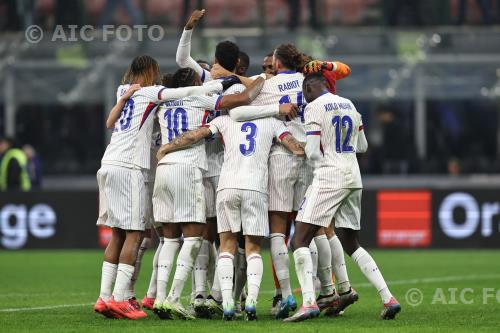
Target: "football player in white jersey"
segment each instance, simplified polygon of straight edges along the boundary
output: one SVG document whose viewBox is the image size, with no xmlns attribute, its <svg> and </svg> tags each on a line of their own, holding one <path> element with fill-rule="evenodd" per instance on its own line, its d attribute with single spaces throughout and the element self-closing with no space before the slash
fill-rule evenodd
<svg viewBox="0 0 500 333">
<path fill-rule="evenodd" d="M 205 209 L 204 190 L 202 180 L 202 172 L 207 169 L 207 165 L 205 147 L 203 142 L 186 149 L 162 156 L 160 149 L 153 200 L 155 221 L 163 223 L 164 244 L 159 256 L 158 289 L 157 296 L 154 307 L 161 317 L 171 318 L 173 317 L 192 318 L 191 314 L 180 304 L 180 297 L 185 283 L 191 273 L 202 243 L 202 237 L 205 226 Z M 242 93 L 222 96 L 216 95 L 208 96 L 193 96 L 165 103 L 158 109 L 158 115 L 162 132 L 162 142 L 167 144 L 183 133 L 198 129 L 205 123 L 208 111 L 232 108 L 250 103 L 257 96 L 265 81 L 261 79 L 256 81 Z M 201 86 L 200 76 L 192 68 L 182 68 L 175 73 L 173 79 L 173 87 Z M 184 241 L 179 253 L 175 273 L 169 295 L 166 298 L 166 286 L 179 244 L 181 235 L 185 236 Z M 229 84 L 240 81 L 234 76 L 225 79 L 222 83 L 225 89 L 229 88 Z"/>
<path fill-rule="evenodd" d="M 138 247 L 145 227 L 146 199 L 145 182 L 145 174 L 150 167 L 150 143 L 153 125 L 151 114 L 161 101 L 176 99 L 195 94 L 203 94 L 222 91 L 222 84 L 218 83 L 210 86 L 167 89 L 162 86 L 153 86 L 159 75 L 159 67 L 157 61 L 148 56 L 139 56 L 134 59 L 127 73 L 131 84 L 139 84 L 142 88 L 134 92 L 131 98 L 126 101 L 122 101 L 123 105 L 120 118 L 116 121 L 111 139 L 102 159 L 102 165 L 97 174 L 100 198 L 98 225 L 105 225 L 112 228 L 112 237 L 105 251 L 102 271 L 100 295 L 94 307 L 95 311 L 109 317 L 136 319 L 144 317 L 145 313 L 133 307 L 124 297 L 134 271 Z M 116 119 L 116 114 L 109 114 L 112 118 Z M 114 291 L 110 292 L 114 284 Z"/>
<path fill-rule="evenodd" d="M 254 121 L 239 123 L 232 120 L 227 116 L 222 116 L 215 119 L 204 128 L 185 134 L 159 149 L 161 153 L 167 153 L 192 145 L 206 137 L 219 133 L 224 139 L 225 148 L 224 161 L 218 186 L 217 205 L 217 218 L 218 230 L 221 241 L 218 265 L 218 271 L 223 297 L 224 319 L 231 320 L 234 316 L 233 283 L 234 265 L 233 261 L 237 246 L 237 233 L 242 231 L 245 237 L 247 268 L 248 294 L 245 305 L 245 311 L 249 320 L 256 320 L 256 305 L 263 269 L 260 253 L 261 241 L 268 231 L 267 208 L 267 182 L 268 178 L 267 163 L 273 139 L 279 140 L 288 149 L 299 155 L 303 155 L 303 148 L 290 134 L 286 126 L 280 121 L 274 118 L 259 119 Z M 275 105 L 249 108 L 269 108 L 277 112 L 282 106 Z"/>
<path fill-rule="evenodd" d="M 311 273 L 312 263 L 311 255 L 308 247 L 313 237 L 319 229 L 329 227 L 334 217 L 336 230 L 345 250 L 358 265 L 362 272 L 378 291 L 384 303 L 384 309 L 381 315 L 381 319 L 393 319 L 402 308 L 392 295 L 373 258 L 359 245 L 358 234 L 360 227 L 360 218 L 362 183 L 356 152 L 365 152 L 368 145 L 363 129 L 361 117 L 351 101 L 327 91 L 326 82 L 321 72 L 307 76 L 303 83 L 303 92 L 308 104 L 305 110 L 305 118 L 307 133 L 306 155 L 314 162 L 314 178 L 303 199 L 296 219 L 295 232 L 292 241 L 296 271 L 302 289 L 303 305 L 297 313 L 284 321 L 290 322 L 304 320 L 318 316 L 320 312 L 316 302 Z"/>
</svg>

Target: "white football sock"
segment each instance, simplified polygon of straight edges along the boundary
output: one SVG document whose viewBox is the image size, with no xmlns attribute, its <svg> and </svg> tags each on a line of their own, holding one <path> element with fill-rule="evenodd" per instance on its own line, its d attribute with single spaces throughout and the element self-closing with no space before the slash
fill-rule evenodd
<svg viewBox="0 0 500 333">
<path fill-rule="evenodd" d="M 303 304 L 308 305 L 315 304 L 315 294 L 312 275 L 313 273 L 313 267 L 311 255 L 310 251 L 308 247 L 302 247 L 294 251 L 293 255 L 294 255 L 295 266 L 298 279 L 301 286 L 302 293 L 303 299 Z"/>
<path fill-rule="evenodd" d="M 239 248 L 238 249 L 237 255 L 235 259 L 235 276 L 234 285 L 235 283 L 233 297 L 235 300 L 239 300 L 247 280 L 247 259 L 245 255 L 245 249 Z"/>
<path fill-rule="evenodd" d="M 136 259 L 135 266 L 134 264 L 135 269 L 125 295 L 125 299 L 129 299 L 134 298 L 136 297 L 135 292 L 135 284 L 138 278 L 140 272 L 142 261 L 142 259 L 147 249 L 152 246 L 152 240 L 148 237 L 149 238 L 144 237 L 142 241 L 140 246 L 139 247 Z"/>
<path fill-rule="evenodd" d="M 285 242 L 285 235 L 280 233 L 271 233 L 270 236 L 270 245 L 273 264 L 275 268 L 276 273 L 280 286 L 281 292 L 283 299 L 285 299 L 292 294 L 291 287 L 289 271 L 289 261 L 288 250 L 287 246 Z"/>
<path fill-rule="evenodd" d="M 152 274 L 151 275 L 150 282 L 146 296 L 149 298 L 156 298 L 157 288 L 157 281 L 158 263 L 159 257 L 163 243 L 163 237 L 161 237 L 160 240 L 159 244 L 156 250 L 153 260 Z"/>
<path fill-rule="evenodd" d="M 103 261 L 102 270 L 101 280 L 100 297 L 105 301 L 107 301 L 111 295 L 112 291 L 112 288 L 116 278 L 118 265 Z"/>
<path fill-rule="evenodd" d="M 209 255 L 211 244 L 209 241 L 203 239 L 202 244 L 195 262 L 194 269 L 194 279 L 195 283 L 194 284 L 195 288 L 192 290 L 196 293 L 195 297 L 198 295 L 202 295 L 205 299 L 206 295 L 206 290 L 207 272 L 209 261 Z"/>
<path fill-rule="evenodd" d="M 180 299 L 185 283 L 191 274 L 193 269 L 194 263 L 199 252 L 202 242 L 202 237 L 186 237 L 180 251 L 177 259 L 177 263 L 173 281 L 168 298 L 176 303 Z"/>
<path fill-rule="evenodd" d="M 336 234 L 329 241 L 331 251 L 332 259 L 332 269 L 335 275 L 336 280 L 339 294 L 345 293 L 349 291 L 351 287 L 348 276 L 344 255 L 344 251 L 340 241 Z"/>
<path fill-rule="evenodd" d="M 315 289 L 315 291 L 319 291 L 321 284 L 317 276 L 318 264 L 318 250 L 315 243 L 313 238 L 309 246 L 309 250 L 310 250 L 313 267 L 313 282 Z"/>
<path fill-rule="evenodd" d="M 359 247 L 352 255 L 351 257 L 358 265 L 365 276 L 376 289 L 379 293 L 384 303 L 388 303 L 392 296 L 383 277 L 371 255 L 363 248 Z"/>
<path fill-rule="evenodd" d="M 209 263 L 207 271 L 207 284 L 209 289 L 211 289 L 214 283 L 214 280 L 215 270 L 218 258 L 217 251 L 215 247 L 215 244 L 211 244 L 209 250 Z"/>
<path fill-rule="evenodd" d="M 252 253 L 246 258 L 247 264 L 247 271 L 248 289 L 247 302 L 256 302 L 258 297 L 260 286 L 262 280 L 263 270 L 263 263 L 261 255 L 256 253 Z"/>
<path fill-rule="evenodd" d="M 164 238 L 164 243 L 161 249 L 158 261 L 157 286 L 157 292 L 156 301 L 161 302 L 165 301 L 167 290 L 167 286 L 172 268 L 174 264 L 175 257 L 180 247 L 180 238 Z"/>
<path fill-rule="evenodd" d="M 318 252 L 318 267 L 317 276 L 321 283 L 321 287 L 320 292 L 321 295 L 330 295 L 334 293 L 334 290 L 332 277 L 331 256 L 331 252 L 330 245 L 326 236 L 327 235 L 320 235 L 313 238 L 316 245 Z"/>
<path fill-rule="evenodd" d="M 234 269 L 234 256 L 230 253 L 224 252 L 219 254 L 217 269 L 217 273 L 219 278 L 222 297 L 223 303 L 226 305 L 230 304 L 234 304 L 234 300 L 232 296 L 233 283 Z"/>
<path fill-rule="evenodd" d="M 119 263 L 117 270 L 116 280 L 113 292 L 113 297 L 115 301 L 119 302 L 125 300 L 125 293 L 132 277 L 134 273 L 135 268 L 134 266 L 122 263 Z"/>
</svg>

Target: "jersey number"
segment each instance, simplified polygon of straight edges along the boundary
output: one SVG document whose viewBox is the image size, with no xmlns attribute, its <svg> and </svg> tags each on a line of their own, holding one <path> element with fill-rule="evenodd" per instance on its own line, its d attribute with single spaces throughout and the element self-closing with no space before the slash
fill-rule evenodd
<svg viewBox="0 0 500 333">
<path fill-rule="evenodd" d="M 332 119 L 332 123 L 335 128 L 336 150 L 337 153 L 350 153 L 354 152 L 354 148 L 351 146 L 349 144 L 352 132 L 352 119 L 346 115 L 341 118 L 340 116 L 334 116 Z M 341 146 L 340 142 L 342 137 L 344 138 Z"/>
<path fill-rule="evenodd" d="M 167 121 L 168 139 L 169 142 L 174 138 L 187 131 L 187 114 L 185 109 L 181 108 L 174 109 L 167 109 L 164 114 L 164 119 Z"/>
<path fill-rule="evenodd" d="M 115 127 L 115 131 L 125 131 L 129 129 L 131 125 L 131 122 L 134 110 L 134 100 L 132 99 L 128 99 L 123 109 L 122 110 L 121 115 L 118 122 L 119 126 Z"/>
<path fill-rule="evenodd" d="M 242 124 L 241 129 L 242 132 L 247 133 L 246 138 L 246 139 L 248 143 L 246 144 L 240 144 L 239 149 L 240 147 L 240 152 L 245 156 L 249 156 L 253 154 L 255 152 L 256 144 L 255 139 L 257 132 L 257 128 L 255 124 L 250 122 L 247 122 Z"/>
<path fill-rule="evenodd" d="M 299 109 L 298 115 L 300 118 L 302 123 L 304 123 L 305 122 L 304 117 L 304 108 L 305 106 L 302 92 L 298 92 L 296 96 L 297 98 L 296 103 Z M 279 102 L 280 106 L 281 104 L 285 104 L 292 103 L 290 96 L 286 95 L 280 98 Z M 287 121 L 291 121 L 289 120 L 287 116 Z"/>
</svg>

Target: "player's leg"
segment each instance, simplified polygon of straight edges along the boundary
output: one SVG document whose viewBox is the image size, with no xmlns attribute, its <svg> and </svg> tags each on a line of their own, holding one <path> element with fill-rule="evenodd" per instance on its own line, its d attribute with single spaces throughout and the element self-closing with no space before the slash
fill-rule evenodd
<svg viewBox="0 0 500 333">
<path fill-rule="evenodd" d="M 267 234 L 268 224 L 267 218 L 268 204 L 268 198 L 267 194 L 255 191 L 242 190 L 241 219 L 242 217 L 242 232 L 245 236 L 245 250 L 247 265 L 248 294 L 245 304 L 245 311 L 247 316 L 247 320 L 256 320 L 257 316 L 256 305 L 263 273 L 263 263 L 261 255 L 261 245 L 263 237 Z"/>
<path fill-rule="evenodd" d="M 154 255 L 153 260 L 152 271 L 149 285 L 145 296 L 141 302 L 142 306 L 150 310 L 153 310 L 154 301 L 155 301 L 157 293 L 157 286 L 158 266 L 158 262 L 162 247 L 164 243 L 163 233 L 161 228 L 155 228 L 154 231 L 158 236 L 159 242 Z"/>
<path fill-rule="evenodd" d="M 336 230 L 343 247 L 347 253 L 359 267 L 362 272 L 365 276 L 376 289 L 380 296 L 384 305 L 384 308 L 381 314 L 381 319 L 394 319 L 396 314 L 401 311 L 401 306 L 393 296 L 388 287 L 376 263 L 369 253 L 359 244 L 358 235 L 360 228 L 361 188 L 352 191 L 352 192 L 342 205 L 335 216 Z"/>
<path fill-rule="evenodd" d="M 313 239 L 309 245 L 309 248 L 311 255 L 313 266 L 312 277 L 313 275 L 313 284 L 316 292 L 320 287 L 320 282 L 317 275 L 318 271 L 318 250 L 315 242 L 313 237 Z"/>
<path fill-rule="evenodd" d="M 140 271 L 143 257 L 146 250 L 152 246 L 151 233 L 151 229 L 149 228 L 142 233 L 141 237 L 141 241 L 138 250 L 134 267 L 134 273 L 129 284 L 125 295 L 125 299 L 129 300 L 130 303 L 136 308 L 141 308 L 137 300 L 135 292 L 135 284 L 138 278 Z"/>
<path fill-rule="evenodd" d="M 238 247 L 235 260 L 235 275 L 234 284 L 233 297 L 236 302 L 235 310 L 237 314 L 241 313 L 242 308 L 244 308 L 244 304 L 241 304 L 241 300 L 243 295 L 244 288 L 247 281 L 247 264 L 245 252 L 245 236 L 242 235 L 242 233 L 238 233 Z"/>
<path fill-rule="evenodd" d="M 224 189 L 218 192 L 216 205 L 217 211 L 217 226 L 221 243 L 220 244 L 218 261 L 216 269 L 222 295 L 223 317 L 226 320 L 233 320 L 235 313 L 235 306 L 233 296 L 234 260 L 234 256 L 237 250 L 237 233 L 241 231 L 241 207 L 242 199 L 240 191 L 235 189 Z"/>
<path fill-rule="evenodd" d="M 317 279 L 320 286 L 319 295 L 317 299 L 318 307 L 322 310 L 333 306 L 338 297 L 336 294 L 332 278 L 331 257 L 331 252 L 329 243 L 325 232 L 325 228 L 320 228 L 313 239 L 313 243 L 315 243 L 318 253 L 318 258 Z"/>
<path fill-rule="evenodd" d="M 207 295 L 207 276 L 210 259 L 210 252 L 212 245 L 208 222 L 204 227 L 202 238 L 202 243 L 197 258 L 196 258 L 192 275 L 192 282 L 191 305 L 196 314 L 197 317 L 207 317 L 205 302 Z"/>
</svg>

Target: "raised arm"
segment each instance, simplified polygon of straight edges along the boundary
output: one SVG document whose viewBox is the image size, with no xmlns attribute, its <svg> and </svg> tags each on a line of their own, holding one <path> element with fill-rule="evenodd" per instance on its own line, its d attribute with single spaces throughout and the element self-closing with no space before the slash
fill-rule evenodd
<svg viewBox="0 0 500 333">
<path fill-rule="evenodd" d="M 109 129 L 113 129 L 115 126 L 116 121 L 118 120 L 127 100 L 133 95 L 135 91 L 139 90 L 142 87 L 138 84 L 132 84 L 127 90 L 118 100 L 117 102 L 110 112 L 106 121 L 106 127 Z"/>
<path fill-rule="evenodd" d="M 341 62 L 337 61 L 329 62 L 325 61 L 313 60 L 308 63 L 304 66 L 303 73 L 308 74 L 319 72 L 323 70 L 332 71 L 335 75 L 335 79 L 338 80 L 342 79 L 350 75 L 351 71 L 349 66 Z"/>
<path fill-rule="evenodd" d="M 158 162 L 167 154 L 174 151 L 180 150 L 184 148 L 188 147 L 198 142 L 203 139 L 212 135 L 212 133 L 209 128 L 202 127 L 198 129 L 186 132 L 183 134 L 177 137 L 173 140 L 167 144 L 161 146 L 158 151 L 157 156 Z"/>
<path fill-rule="evenodd" d="M 196 71 L 202 80 L 202 82 L 206 81 L 207 72 L 192 58 L 190 54 L 191 44 L 191 40 L 193 29 L 202 17 L 204 16 L 205 10 L 195 10 L 192 14 L 185 26 L 177 49 L 176 58 L 176 62 L 180 68 L 191 68 Z"/>
</svg>

